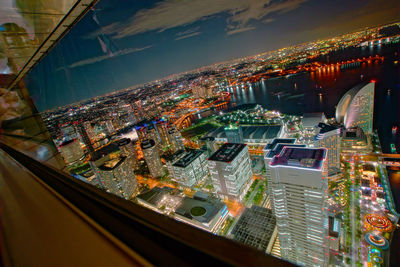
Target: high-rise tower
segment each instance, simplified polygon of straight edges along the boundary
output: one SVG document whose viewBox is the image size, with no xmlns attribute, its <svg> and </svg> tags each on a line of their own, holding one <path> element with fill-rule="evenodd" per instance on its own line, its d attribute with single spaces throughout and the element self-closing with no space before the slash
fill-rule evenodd
<svg viewBox="0 0 400 267">
<path fill-rule="evenodd" d="M 247 146 L 243 144 L 231 143 L 226 143 L 219 148 L 208 160 L 208 166 L 214 188 L 216 189 L 216 193 L 222 198 L 227 198 L 241 201 L 252 182 L 252 173 L 249 152 Z"/>
<path fill-rule="evenodd" d="M 283 258 L 300 265 L 313 266 L 320 266 L 327 265 L 328 241 L 328 215 L 325 209 L 326 202 L 328 195 L 327 191 L 328 187 L 326 160 L 326 149 L 320 148 L 311 148 L 285 147 L 280 154 L 275 156 L 270 163 L 271 173 L 271 182 L 268 186 L 272 188 L 275 214 L 277 223 L 280 242 L 281 254 Z"/>
<path fill-rule="evenodd" d="M 153 139 L 148 139 L 141 142 L 141 148 L 143 152 L 143 155 L 151 175 L 154 177 L 160 177 L 164 175 L 165 173 L 159 154 L 158 149 L 156 146 L 156 144 Z"/>
</svg>

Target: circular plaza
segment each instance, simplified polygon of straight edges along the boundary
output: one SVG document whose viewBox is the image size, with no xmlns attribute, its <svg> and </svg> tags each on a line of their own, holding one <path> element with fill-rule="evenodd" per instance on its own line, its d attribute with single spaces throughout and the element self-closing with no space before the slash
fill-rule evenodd
<svg viewBox="0 0 400 267">
<path fill-rule="evenodd" d="M 364 216 L 364 226 L 367 230 L 368 231 L 372 231 L 374 230 L 384 232 L 391 232 L 393 229 L 393 224 L 386 216 L 375 214 L 368 214 Z"/>
</svg>

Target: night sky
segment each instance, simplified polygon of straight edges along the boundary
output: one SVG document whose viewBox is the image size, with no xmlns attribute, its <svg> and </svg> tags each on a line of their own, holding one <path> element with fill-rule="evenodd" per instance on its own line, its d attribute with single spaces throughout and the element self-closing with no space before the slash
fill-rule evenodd
<svg viewBox="0 0 400 267">
<path fill-rule="evenodd" d="M 202 66 L 300 43 L 333 36 L 360 29 L 367 26 L 375 26 L 400 20 L 400 2 L 396 0 L 261 0 L 205 0 L 161 1 L 127 1 L 100 0 L 93 10 L 86 15 L 26 77 L 25 82 L 39 110 L 45 110 L 101 95 L 117 90 Z"/>
</svg>

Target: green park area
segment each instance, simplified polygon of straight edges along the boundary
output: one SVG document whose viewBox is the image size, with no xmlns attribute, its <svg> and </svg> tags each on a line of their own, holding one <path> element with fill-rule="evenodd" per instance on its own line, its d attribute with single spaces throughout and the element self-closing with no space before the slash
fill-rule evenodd
<svg viewBox="0 0 400 267">
<path fill-rule="evenodd" d="M 184 129 L 181 133 L 184 138 L 186 138 L 190 139 L 194 141 L 199 138 L 205 134 L 214 130 L 223 125 L 215 121 L 215 117 L 213 116 L 211 117 L 205 118 L 198 121 L 193 125 L 190 127 Z"/>
</svg>

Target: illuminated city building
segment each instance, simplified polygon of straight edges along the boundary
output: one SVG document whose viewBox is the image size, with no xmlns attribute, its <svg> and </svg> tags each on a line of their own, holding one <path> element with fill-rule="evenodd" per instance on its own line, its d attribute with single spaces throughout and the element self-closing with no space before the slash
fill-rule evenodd
<svg viewBox="0 0 400 267">
<path fill-rule="evenodd" d="M 259 206 L 254 205 L 249 208 L 245 208 L 238 221 L 235 225 L 231 233 L 232 239 L 268 253 L 270 253 L 272 249 L 273 244 L 275 241 L 277 235 L 276 224 L 276 220 L 271 209 L 264 208 Z"/>
<path fill-rule="evenodd" d="M 229 143 L 238 143 L 242 144 L 243 142 L 243 133 L 242 129 L 240 125 L 234 125 L 230 124 L 229 126 L 224 128 L 228 144 Z"/>
<path fill-rule="evenodd" d="M 156 126 L 157 131 L 160 137 L 162 146 L 164 146 L 169 145 L 168 132 L 168 126 L 166 121 L 160 120 L 155 124 Z"/>
<path fill-rule="evenodd" d="M 185 148 L 182 139 L 181 133 L 175 128 L 170 128 L 168 131 L 168 138 L 171 148 L 172 152 L 174 153 L 180 150 L 185 150 Z"/>
<path fill-rule="evenodd" d="M 374 98 L 375 84 L 372 82 L 367 84 L 363 83 L 356 86 L 350 90 L 342 97 L 337 106 L 336 111 L 336 119 L 338 123 L 343 123 L 346 128 L 350 128 L 359 127 L 366 133 L 371 134 L 373 129 Z"/>
<path fill-rule="evenodd" d="M 196 192 L 193 198 L 187 197 L 185 196 L 177 207 L 174 214 L 174 218 L 178 220 L 207 231 L 211 232 L 216 233 L 225 220 L 228 216 L 229 212 L 226 204 L 221 201 L 221 200 L 209 197 L 208 193 Z"/>
<path fill-rule="evenodd" d="M 156 186 L 152 188 L 137 195 L 136 199 L 141 205 L 160 213 L 164 213 L 168 216 L 171 212 L 175 212 L 176 208 L 181 202 L 184 196 L 183 192 L 177 189 L 165 186 L 166 187 L 158 187 Z"/>
<path fill-rule="evenodd" d="M 340 132 L 341 134 L 340 128 L 322 123 L 317 126 L 320 128 L 319 134 L 315 136 L 315 147 L 321 147 L 327 149 L 327 158 L 328 174 L 332 173 L 336 173 L 340 171 L 340 144 L 341 142 L 340 137 Z"/>
<path fill-rule="evenodd" d="M 218 148 L 214 137 L 210 136 L 204 136 L 198 140 L 199 146 L 202 150 L 206 151 L 208 156 L 211 156 Z"/>
<path fill-rule="evenodd" d="M 252 181 L 252 173 L 249 152 L 247 145 L 232 143 L 225 143 L 212 155 L 208 159 L 208 167 L 217 196 L 218 195 L 222 198 L 226 198 L 241 201 L 246 193 Z"/>
<path fill-rule="evenodd" d="M 115 132 L 114 125 L 113 125 L 111 120 L 106 120 L 104 123 L 106 135 L 109 136 L 113 135 Z"/>
<path fill-rule="evenodd" d="M 325 210 L 326 200 L 328 195 L 327 191 L 328 187 L 326 160 L 326 149 L 320 148 L 312 148 L 284 147 L 280 154 L 275 156 L 270 163 L 271 173 L 271 184 L 267 185 L 272 188 L 274 203 L 274 207 L 278 230 L 282 258 L 300 265 L 312 266 L 316 265 L 323 266 L 327 264 L 328 222 L 328 216 Z"/>
<path fill-rule="evenodd" d="M 94 134 L 91 130 L 91 127 L 90 122 L 85 122 L 87 123 L 78 123 L 77 126 L 77 130 L 83 143 L 84 143 L 89 153 L 91 153 L 95 150 L 94 149 L 92 142 L 93 137 L 94 139 Z"/>
<path fill-rule="evenodd" d="M 156 146 L 156 144 L 153 139 L 145 139 L 147 140 L 142 141 L 140 145 L 143 152 L 143 155 L 149 170 L 151 176 L 155 177 L 155 178 L 163 176 L 165 173 L 159 154 L 158 149 Z"/>
<path fill-rule="evenodd" d="M 368 140 L 366 135 L 365 135 L 363 130 L 359 127 L 354 127 L 356 128 L 349 128 L 344 130 L 341 139 L 341 151 L 345 153 L 355 153 L 366 152 L 370 152 L 370 149 L 368 145 Z"/>
<path fill-rule="evenodd" d="M 284 131 L 282 131 L 283 127 L 280 125 L 272 125 L 270 126 L 240 126 L 241 130 L 235 129 L 233 131 L 227 130 L 232 134 L 231 138 L 236 139 L 235 133 L 239 131 L 243 132 L 242 133 L 243 144 L 244 143 L 250 146 L 262 146 L 261 148 L 274 140 L 272 139 L 281 137 Z M 228 142 L 228 138 L 227 133 L 225 129 L 230 127 L 222 127 L 218 127 L 218 128 L 205 136 L 215 138 L 215 142 L 222 143 Z M 239 137 L 240 140 L 240 134 Z"/>
<path fill-rule="evenodd" d="M 306 132 L 307 131 L 313 132 L 318 130 L 318 124 L 322 122 L 324 123 L 326 122 L 326 118 L 323 112 L 315 112 L 313 113 L 304 113 L 303 116 L 302 120 L 303 128 Z"/>
<path fill-rule="evenodd" d="M 169 175 L 173 177 L 175 176 L 174 171 L 173 164 L 178 161 L 181 157 L 185 155 L 185 151 L 183 150 L 178 150 L 178 151 L 172 154 L 173 155 L 168 154 L 164 155 L 165 160 L 165 164 L 169 173 Z"/>
<path fill-rule="evenodd" d="M 139 139 L 141 142 L 148 139 L 152 139 L 155 143 L 155 145 L 159 151 L 160 153 L 161 151 L 161 147 L 159 134 L 158 134 L 157 130 L 153 124 L 154 123 L 148 123 L 150 124 L 144 123 L 146 124 L 136 127 L 136 131 Z"/>
<path fill-rule="evenodd" d="M 302 137 L 304 138 L 303 142 L 309 145 L 313 144 L 315 135 L 317 135 L 319 131 L 318 124 L 320 123 L 324 123 L 326 122 L 326 118 L 323 112 L 316 112 L 314 113 L 307 113 L 303 114 L 302 122 L 303 128 Z"/>
<path fill-rule="evenodd" d="M 201 86 L 197 86 L 192 89 L 193 95 L 197 98 L 208 98 L 213 96 L 213 90 L 211 86 L 205 85 L 199 85 Z"/>
<path fill-rule="evenodd" d="M 132 141 L 128 138 L 123 138 L 123 139 L 116 141 L 116 142 L 119 147 L 119 148 L 128 159 L 129 160 L 131 161 L 131 164 L 134 170 L 137 170 L 139 166 L 137 155 L 136 146 L 137 142 L 136 141 Z"/>
<path fill-rule="evenodd" d="M 67 165 L 74 163 L 80 160 L 84 157 L 84 152 L 80 144 L 79 140 L 75 139 L 70 139 L 72 140 L 64 141 L 58 148 L 64 160 Z"/>
<path fill-rule="evenodd" d="M 63 136 L 63 140 L 66 141 L 71 140 L 77 138 L 77 133 L 74 127 L 70 125 L 68 125 L 60 128 L 61 132 Z"/>
<path fill-rule="evenodd" d="M 173 175 L 176 180 L 181 184 L 188 187 L 191 187 L 200 181 L 206 178 L 208 174 L 207 164 L 206 159 L 207 157 L 205 152 L 201 150 L 191 150 L 186 152 L 181 158 L 172 165 L 173 169 Z"/>
<path fill-rule="evenodd" d="M 100 183 L 103 188 L 109 192 L 117 195 L 127 199 L 131 198 L 136 192 L 137 188 L 137 183 L 136 178 L 134 172 L 133 162 L 127 157 L 119 154 L 115 153 L 111 155 L 106 155 L 96 162 L 91 164 L 94 170 L 96 176 Z"/>
<path fill-rule="evenodd" d="M 304 147 L 307 145 L 301 144 L 294 144 L 296 140 L 295 138 L 276 138 L 270 143 L 265 146 L 263 150 L 264 159 L 265 167 L 265 173 L 268 184 L 268 185 L 272 184 L 271 175 L 270 162 L 272 161 L 273 157 L 280 154 L 284 147 Z M 273 211 L 274 204 L 273 197 L 272 188 L 273 187 L 269 186 L 267 187 L 269 198 L 270 196 L 271 202 L 271 207 Z"/>
</svg>

